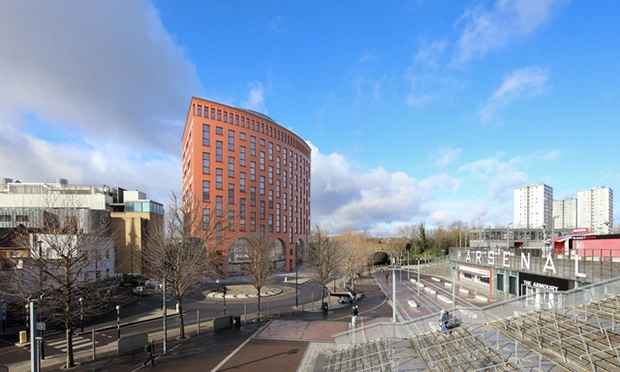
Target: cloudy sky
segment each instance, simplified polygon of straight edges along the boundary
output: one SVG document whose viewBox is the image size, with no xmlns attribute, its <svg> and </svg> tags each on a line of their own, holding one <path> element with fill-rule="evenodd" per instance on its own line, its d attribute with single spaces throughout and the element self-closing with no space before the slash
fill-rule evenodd
<svg viewBox="0 0 620 372">
<path fill-rule="evenodd" d="M 60 176 L 72 183 L 103 184 L 145 191 L 150 198 L 165 202 L 170 191 L 180 191 L 181 135 L 192 95 L 262 112 L 305 139 L 312 147 L 312 220 L 338 229 L 352 227 L 383 236 L 399 225 L 422 222 L 435 226 L 460 221 L 481 221 L 493 227 L 513 221 L 513 187 L 544 182 L 554 188 L 554 198 L 576 197 L 577 191 L 603 185 L 619 191 L 620 87 L 620 2 L 609 0 L 592 2 L 560 0 L 516 1 L 234 1 L 11 1 L 0 1 L 0 176 L 27 182 L 52 182 Z"/>
</svg>

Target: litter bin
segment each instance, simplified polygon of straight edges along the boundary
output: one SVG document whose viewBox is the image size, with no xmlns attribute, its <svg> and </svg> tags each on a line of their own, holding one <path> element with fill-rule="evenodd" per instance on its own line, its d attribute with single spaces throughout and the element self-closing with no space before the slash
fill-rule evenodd
<svg viewBox="0 0 620 372">
<path fill-rule="evenodd" d="M 240 316 L 233 316 L 233 327 L 238 328 L 240 328 L 240 322 L 241 324 L 240 318 L 241 320 Z"/>
<path fill-rule="evenodd" d="M 327 312 L 328 310 L 328 304 L 327 302 L 323 302 L 321 308 L 324 311 L 322 312 Z"/>
</svg>

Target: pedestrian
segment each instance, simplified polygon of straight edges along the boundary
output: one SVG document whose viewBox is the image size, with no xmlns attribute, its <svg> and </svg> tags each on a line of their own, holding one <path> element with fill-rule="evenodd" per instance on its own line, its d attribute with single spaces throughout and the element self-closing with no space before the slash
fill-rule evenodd
<svg viewBox="0 0 620 372">
<path fill-rule="evenodd" d="M 447 324 L 449 320 L 449 313 L 444 309 L 442 309 L 441 312 L 440 317 L 440 321 L 441 329 L 443 334 L 446 335 L 448 331 L 447 328 Z M 452 333 L 452 331 L 449 332 Z"/>
<path fill-rule="evenodd" d="M 387 272 L 386 275 L 386 279 L 385 279 L 387 283 L 389 276 L 389 272 Z"/>
<path fill-rule="evenodd" d="M 356 325 L 357 324 L 358 308 L 357 306 L 352 306 L 352 311 L 351 309 L 352 317 L 352 321 L 351 319 L 352 325 Z"/>
<path fill-rule="evenodd" d="M 146 345 L 145 346 L 145 352 L 150 353 L 148 359 L 143 363 L 145 367 L 146 366 L 150 360 L 152 366 L 156 365 L 155 364 L 155 343 L 154 339 Z"/>
</svg>

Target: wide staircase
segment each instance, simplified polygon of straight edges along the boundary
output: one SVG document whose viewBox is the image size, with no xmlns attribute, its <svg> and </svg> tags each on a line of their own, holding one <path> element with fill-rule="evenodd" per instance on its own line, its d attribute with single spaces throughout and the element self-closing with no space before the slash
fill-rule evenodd
<svg viewBox="0 0 620 372">
<path fill-rule="evenodd" d="M 334 339 L 339 350 L 333 354 L 328 371 L 538 371 L 558 371 L 591 372 L 620 371 L 620 327 L 616 314 L 620 306 L 620 277 L 608 281 L 566 292 L 554 292 L 551 301 L 542 302 L 539 297 L 525 296 L 480 308 L 455 308 L 450 312 L 460 323 L 451 334 L 443 335 L 437 323 L 437 314 L 403 323 L 380 323 L 334 335 Z M 378 358 L 379 350 L 384 350 L 385 359 Z M 405 348 L 401 347 L 405 341 L 409 345 Z M 378 342 L 383 346 L 370 346 Z"/>
<path fill-rule="evenodd" d="M 369 342 L 353 346 L 336 351 L 329 356 L 328 364 L 324 369 L 331 372 L 343 371 L 372 371 L 389 372 L 398 370 L 398 366 L 394 356 L 394 349 L 391 347 L 392 339 L 378 339 Z"/>
</svg>

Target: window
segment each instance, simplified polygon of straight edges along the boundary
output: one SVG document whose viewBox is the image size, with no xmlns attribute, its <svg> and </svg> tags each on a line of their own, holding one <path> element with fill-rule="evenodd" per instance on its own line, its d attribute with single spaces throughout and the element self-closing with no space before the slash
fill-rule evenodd
<svg viewBox="0 0 620 372">
<path fill-rule="evenodd" d="M 208 118 L 209 114 L 209 110 L 207 106 L 204 106 L 204 117 L 207 118 Z"/>
<path fill-rule="evenodd" d="M 261 138 L 260 141 L 260 146 L 264 147 L 265 145 L 265 140 Z"/>
<path fill-rule="evenodd" d="M 226 111 L 224 111 L 223 116 L 223 120 L 224 122 L 228 122 L 228 115 Z"/>
<path fill-rule="evenodd" d="M 265 180 L 264 176 L 260 176 L 260 195 L 264 195 L 265 193 Z"/>
<path fill-rule="evenodd" d="M 280 157 L 276 157 L 276 174 L 279 175 L 280 175 Z"/>
<path fill-rule="evenodd" d="M 222 188 L 222 184 L 223 180 L 222 178 L 223 174 L 223 170 L 220 168 L 216 168 L 216 189 L 221 190 Z"/>
<path fill-rule="evenodd" d="M 276 180 L 276 198 L 280 198 L 280 180 Z"/>
<path fill-rule="evenodd" d="M 238 127 L 239 123 L 239 115 L 235 115 L 235 125 L 237 125 Z"/>
<path fill-rule="evenodd" d="M 255 232 L 256 230 L 256 213 L 254 212 L 250 212 L 250 230 L 251 232 Z"/>
<path fill-rule="evenodd" d="M 273 183 L 273 167 L 271 166 L 269 166 L 269 170 L 268 174 L 269 180 L 269 184 L 272 185 Z"/>
<path fill-rule="evenodd" d="M 511 276 L 509 276 L 509 294 L 513 295 L 517 295 L 517 277 Z"/>
<path fill-rule="evenodd" d="M 273 214 L 269 214 L 269 218 L 268 222 L 269 232 L 273 232 Z"/>
<path fill-rule="evenodd" d="M 220 121 L 221 121 L 221 110 L 218 110 L 217 113 L 217 120 Z"/>
<path fill-rule="evenodd" d="M 206 124 L 203 124 L 203 146 L 210 146 L 210 126 Z"/>
<path fill-rule="evenodd" d="M 256 204 L 256 191 L 255 187 L 250 187 L 250 206 L 255 206 Z"/>
<path fill-rule="evenodd" d="M 211 110 L 211 119 L 215 119 L 215 110 L 213 107 Z"/>
<path fill-rule="evenodd" d="M 216 162 L 223 162 L 223 142 L 221 141 L 216 141 Z"/>
<path fill-rule="evenodd" d="M 221 217 L 223 212 L 222 209 L 223 197 L 221 196 L 216 196 L 216 215 L 217 217 Z"/>
<path fill-rule="evenodd" d="M 262 199 L 260 202 L 260 219 L 263 220 L 265 219 L 265 203 Z"/>
<path fill-rule="evenodd" d="M 234 157 L 228 157 L 228 177 L 233 178 L 234 176 Z"/>
<path fill-rule="evenodd" d="M 246 149 L 244 146 L 240 146 L 240 166 L 245 166 L 246 154 Z"/>
<path fill-rule="evenodd" d="M 233 151 L 234 151 L 234 134 L 235 132 L 231 130 L 229 130 L 228 133 L 228 150 Z"/>
<path fill-rule="evenodd" d="M 203 202 L 209 202 L 210 200 L 210 181 L 203 181 Z"/>
<path fill-rule="evenodd" d="M 216 125 L 216 134 L 219 135 L 223 135 L 223 128 L 221 127 L 217 127 Z"/>
<path fill-rule="evenodd" d="M 203 174 L 210 174 L 210 153 L 203 152 Z"/>
<path fill-rule="evenodd" d="M 203 208 L 203 214 L 202 218 L 203 228 L 205 230 L 207 230 L 209 226 L 210 214 L 210 209 L 208 208 Z"/>
<path fill-rule="evenodd" d="M 497 290 L 500 291 L 504 291 L 504 275 L 502 274 L 498 274 L 497 277 Z"/>
<path fill-rule="evenodd" d="M 273 143 L 271 142 L 269 142 L 268 149 L 268 157 L 269 161 L 272 161 L 273 159 Z"/>
<path fill-rule="evenodd" d="M 259 158 L 260 163 L 260 167 L 259 167 L 261 171 L 264 171 L 265 169 L 265 154 L 262 150 L 260 153 L 260 160 Z"/>
<path fill-rule="evenodd" d="M 256 167 L 255 165 L 256 163 L 252 161 L 250 163 L 250 181 L 255 181 L 256 171 Z"/>
<path fill-rule="evenodd" d="M 229 210 L 228 213 L 228 230 L 230 231 L 234 231 L 234 212 L 233 210 Z M 232 118 L 232 115 L 231 116 Z"/>
<path fill-rule="evenodd" d="M 203 106 L 199 105 L 197 107 L 197 116 L 202 116 L 202 107 Z"/>
<path fill-rule="evenodd" d="M 240 180 L 239 184 L 240 192 L 245 192 L 246 176 L 245 172 L 240 172 Z"/>
<path fill-rule="evenodd" d="M 243 117 L 241 117 L 241 126 L 244 127 L 245 127 L 245 118 Z"/>
<path fill-rule="evenodd" d="M 276 151 L 279 152 L 280 152 L 280 145 L 277 144 L 276 147 Z"/>
<path fill-rule="evenodd" d="M 272 209 L 273 209 L 273 190 L 269 190 L 268 192 L 269 198 L 269 208 Z"/>
<path fill-rule="evenodd" d="M 256 139 L 254 136 L 250 136 L 250 154 L 251 156 L 255 156 L 256 144 Z"/>
<path fill-rule="evenodd" d="M 280 212 L 280 205 L 278 202 L 276 205 L 276 232 L 279 233 L 280 231 L 280 219 L 281 221 Z"/>
<path fill-rule="evenodd" d="M 228 204 L 233 205 L 234 203 L 234 185 L 233 183 L 229 183 L 228 188 Z"/>
<path fill-rule="evenodd" d="M 240 231 L 245 231 L 245 223 L 246 203 L 246 199 L 244 198 L 240 198 L 240 213 L 239 217 L 240 227 Z"/>
<path fill-rule="evenodd" d="M 245 139 L 246 136 L 245 133 L 241 132 L 239 135 L 240 139 L 241 140 L 245 141 L 246 137 Z"/>
</svg>

